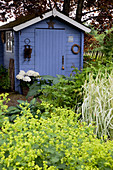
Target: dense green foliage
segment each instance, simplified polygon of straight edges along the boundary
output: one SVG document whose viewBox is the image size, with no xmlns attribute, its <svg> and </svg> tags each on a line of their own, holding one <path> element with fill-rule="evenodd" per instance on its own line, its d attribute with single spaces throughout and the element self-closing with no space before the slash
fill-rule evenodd
<svg viewBox="0 0 113 170">
<path fill-rule="evenodd" d="M 22 116 L 22 111 L 21 113 L 22 110 L 21 105 L 20 107 L 20 103 L 24 108 L 28 103 L 27 99 L 26 101 L 21 100 L 17 100 L 17 101 L 19 104 L 15 106 L 11 106 L 7 109 L 7 113 L 4 115 L 8 117 L 10 122 L 14 122 L 14 121 L 18 115 L 21 116 Z M 36 98 L 35 98 L 31 100 L 28 106 L 28 110 L 29 108 L 30 110 L 33 116 L 34 115 L 35 115 L 37 110 L 36 103 Z"/>
<path fill-rule="evenodd" d="M 0 67 L 0 88 L 7 90 L 10 89 L 10 83 L 8 70 L 2 65 Z"/>
<path fill-rule="evenodd" d="M 8 107 L 7 104 L 10 99 L 7 99 L 8 93 L 4 94 L 0 94 L 0 130 L 2 126 L 2 123 L 3 125 L 5 115 L 7 112 Z"/>
<path fill-rule="evenodd" d="M 72 74 L 68 77 L 57 75 L 57 77 L 48 76 L 42 77 L 44 78 L 40 80 L 40 84 L 39 82 L 34 84 L 30 87 L 30 90 L 27 96 L 31 96 L 38 97 L 40 96 L 40 99 L 51 103 L 52 104 L 56 107 L 65 107 L 72 108 L 76 110 L 82 104 L 83 100 L 83 87 L 85 80 L 88 81 L 89 81 L 89 73 L 93 73 L 94 78 L 96 78 L 96 74 L 97 76 L 99 69 L 104 74 L 106 68 L 109 73 L 112 69 L 113 65 L 113 63 L 109 62 L 110 61 L 105 61 L 104 63 L 97 61 L 98 62 L 86 63 L 84 70 L 83 68 L 82 72 L 80 72 L 77 68 L 73 68 L 73 70 Z M 45 83 L 46 81 L 46 85 Z M 48 81 L 48 85 L 47 83 Z M 106 65 L 105 63 L 106 62 Z"/>
<path fill-rule="evenodd" d="M 54 113 L 51 113 L 51 118 L 43 118 L 37 119 L 39 110 L 37 110 L 37 114 L 34 118 L 27 106 L 22 108 L 23 117 L 17 117 L 14 124 L 12 124 L 6 119 L 2 127 L 2 131 L 0 133 L 0 169 L 6 170 L 15 169 L 21 170 L 40 169 L 47 169 L 51 170 L 60 169 L 68 169 L 73 170 L 71 169 L 81 170 L 102 169 L 106 169 L 113 170 L 113 141 L 108 141 L 104 142 L 99 139 L 97 139 L 93 133 L 93 127 L 91 126 L 88 127 L 85 123 L 80 123 L 77 119 L 78 116 L 73 112 L 69 110 L 65 109 L 57 108 Z"/>
<path fill-rule="evenodd" d="M 113 54 L 113 31 L 111 31 L 107 33 L 106 34 L 104 38 L 103 45 L 103 49 L 102 52 L 106 55 L 104 56 L 111 57 L 112 60 Z"/>
<path fill-rule="evenodd" d="M 98 34 L 98 32 L 92 28 L 92 30 L 90 34 L 88 34 L 90 38 L 90 36 L 94 37 L 90 39 L 91 42 L 87 43 L 88 39 L 87 37 L 86 45 L 88 43 L 87 51 L 87 53 L 88 51 L 90 55 L 88 57 L 89 58 L 95 58 L 96 60 L 103 61 L 106 59 L 110 61 L 112 61 L 113 51 L 113 28 L 109 30 L 107 30 L 104 32 L 100 34 Z M 91 55 L 93 56 L 91 57 L 90 54 Z M 99 54 L 100 52 L 100 56 Z M 94 41 L 93 39 L 94 38 Z"/>
</svg>

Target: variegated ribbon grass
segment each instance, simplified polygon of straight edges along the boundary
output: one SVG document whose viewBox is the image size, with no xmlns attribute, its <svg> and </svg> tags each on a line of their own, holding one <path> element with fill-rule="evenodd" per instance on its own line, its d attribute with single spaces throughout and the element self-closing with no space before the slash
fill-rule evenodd
<svg viewBox="0 0 113 170">
<path fill-rule="evenodd" d="M 98 137 L 109 136 L 110 136 L 110 129 L 113 129 L 113 71 L 109 74 L 106 69 L 105 73 L 101 73 L 101 71 L 99 71 L 95 79 L 93 74 L 92 72 L 89 76 L 89 82 L 86 81 L 83 87 L 84 89 L 84 98 L 83 103 L 81 108 L 82 116 L 82 121 L 84 121 L 88 123 L 88 125 L 93 123 L 95 126 L 95 132 Z"/>
</svg>

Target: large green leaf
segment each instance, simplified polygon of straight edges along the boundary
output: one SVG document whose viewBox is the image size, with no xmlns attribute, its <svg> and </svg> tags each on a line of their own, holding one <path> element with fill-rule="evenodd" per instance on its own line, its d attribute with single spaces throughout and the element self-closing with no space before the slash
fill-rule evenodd
<svg viewBox="0 0 113 170">
<path fill-rule="evenodd" d="M 16 101 L 20 104 L 26 104 L 27 101 L 19 100 Z"/>
<path fill-rule="evenodd" d="M 18 107 L 12 106 L 8 108 L 8 111 L 6 115 L 9 115 L 7 116 L 14 114 L 21 112 L 20 111 L 20 109 L 16 108 Z"/>
<path fill-rule="evenodd" d="M 11 122 L 16 119 L 17 115 L 12 115 L 9 119 Z"/>
<path fill-rule="evenodd" d="M 53 76 L 47 75 L 42 75 L 44 76 L 40 76 L 45 80 L 53 80 L 55 78 Z"/>
<path fill-rule="evenodd" d="M 33 98 L 30 103 L 30 105 L 32 105 L 36 104 L 36 100 L 37 102 L 36 98 Z"/>
<path fill-rule="evenodd" d="M 40 87 L 39 86 L 35 86 L 35 87 L 30 89 L 26 97 L 26 98 L 37 95 L 38 94 L 38 90 L 40 90 Z"/>
<path fill-rule="evenodd" d="M 53 81 L 53 84 L 57 84 L 59 82 L 59 78 L 55 77 Z"/>
</svg>

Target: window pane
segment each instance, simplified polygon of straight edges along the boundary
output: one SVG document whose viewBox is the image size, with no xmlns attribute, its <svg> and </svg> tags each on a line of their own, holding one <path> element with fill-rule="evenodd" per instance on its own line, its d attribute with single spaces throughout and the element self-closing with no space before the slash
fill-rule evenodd
<svg viewBox="0 0 113 170">
<path fill-rule="evenodd" d="M 10 31 L 6 32 L 6 51 L 12 52 L 12 33 L 13 32 Z"/>
</svg>

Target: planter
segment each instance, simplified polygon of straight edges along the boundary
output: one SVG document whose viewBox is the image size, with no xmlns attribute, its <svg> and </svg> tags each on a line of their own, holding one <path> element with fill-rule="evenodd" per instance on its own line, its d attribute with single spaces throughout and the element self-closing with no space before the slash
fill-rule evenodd
<svg viewBox="0 0 113 170">
<path fill-rule="evenodd" d="M 24 96 L 27 96 L 28 90 L 29 92 L 29 87 L 21 87 L 22 93 Z"/>
</svg>

